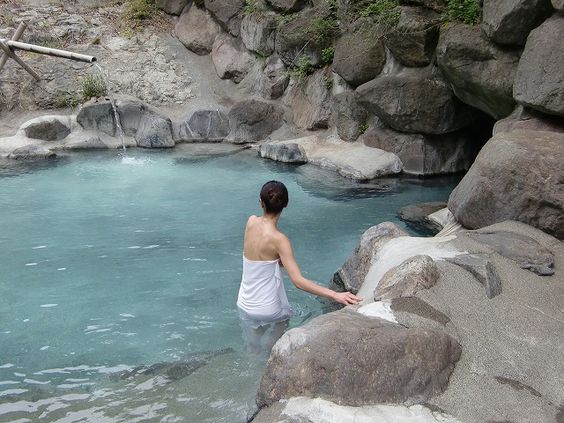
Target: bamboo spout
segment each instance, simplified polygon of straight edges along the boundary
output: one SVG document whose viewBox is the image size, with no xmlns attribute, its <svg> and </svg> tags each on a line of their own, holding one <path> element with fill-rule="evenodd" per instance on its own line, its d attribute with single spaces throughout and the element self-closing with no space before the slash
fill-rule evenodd
<svg viewBox="0 0 564 423">
<path fill-rule="evenodd" d="M 32 44 L 25 43 L 17 41 L 2 39 L 0 39 L 0 43 L 3 43 L 11 49 L 15 49 L 29 51 L 36 53 L 43 54 L 51 56 L 64 58 L 82 62 L 93 63 L 97 61 L 96 57 L 87 55 L 79 54 L 64 50 L 49 48 Z"/>
</svg>

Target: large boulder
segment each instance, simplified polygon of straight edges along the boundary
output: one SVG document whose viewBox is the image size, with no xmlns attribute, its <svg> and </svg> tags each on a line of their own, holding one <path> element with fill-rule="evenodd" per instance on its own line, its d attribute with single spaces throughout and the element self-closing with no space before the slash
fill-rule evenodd
<svg viewBox="0 0 564 423">
<path fill-rule="evenodd" d="M 553 8 L 561 12 L 564 11 L 564 0 L 551 0 L 551 1 Z"/>
<path fill-rule="evenodd" d="M 352 86 L 356 87 L 369 81 L 376 77 L 382 70 L 386 62 L 386 55 L 383 42 L 383 32 L 378 25 L 363 25 L 356 31 L 344 34 L 336 43 L 333 64 L 334 71 Z"/>
<path fill-rule="evenodd" d="M 448 206 L 458 221 L 467 228 L 479 228 L 506 220 L 517 220 L 539 228 L 561 239 L 564 238 L 564 134 L 539 131 L 514 131 L 498 133 L 484 146 L 469 171 L 450 196 Z"/>
<path fill-rule="evenodd" d="M 333 276 L 332 284 L 336 288 L 343 291 L 349 291 L 356 293 L 362 285 L 371 265 L 372 258 L 378 251 L 382 245 L 391 239 L 408 235 L 405 231 L 395 224 L 390 222 L 383 222 L 383 223 L 373 226 L 364 232 L 360 239 L 359 244 L 342 266 Z"/>
<path fill-rule="evenodd" d="M 174 31 L 178 39 L 183 44 L 191 51 L 199 55 L 205 55 L 211 53 L 214 42 L 218 35 L 222 32 L 220 27 L 213 19 L 208 12 L 193 5 L 181 15 L 175 26 Z"/>
<path fill-rule="evenodd" d="M 332 120 L 335 127 L 340 138 L 345 141 L 354 141 L 360 136 L 363 131 L 363 127 L 366 123 L 367 115 L 366 110 L 358 104 L 355 94 L 351 91 L 345 91 L 334 96 L 332 104 Z"/>
<path fill-rule="evenodd" d="M 275 143 L 265 143 L 260 145 L 259 150 L 259 156 L 263 158 L 268 158 L 279 162 L 300 164 L 307 163 L 308 160 L 303 147 L 296 143 L 277 144 Z"/>
<path fill-rule="evenodd" d="M 327 80 L 332 77 L 329 69 L 320 69 L 307 78 L 299 81 L 291 87 L 291 91 L 287 100 L 292 111 L 293 115 L 294 123 L 298 128 L 309 129 L 319 129 L 328 127 L 331 114 L 331 92 L 328 87 Z"/>
<path fill-rule="evenodd" d="M 437 62 L 445 77 L 451 85 L 457 97 L 466 103 L 485 112 L 496 119 L 504 117 L 510 114 L 514 108 L 515 104 L 513 97 L 513 82 L 519 59 L 518 52 L 514 51 L 503 50 L 485 39 L 481 34 L 480 27 L 460 24 L 450 26 L 442 31 L 437 48 Z"/>
<path fill-rule="evenodd" d="M 205 8 L 210 12 L 223 28 L 235 37 L 239 36 L 242 17 L 245 4 L 245 0 L 205 0 Z"/>
<path fill-rule="evenodd" d="M 86 130 L 97 130 L 105 133 L 111 136 L 114 136 L 116 132 L 116 126 L 114 114 L 111 102 L 108 98 L 101 99 L 95 98 L 83 104 L 77 115 L 77 121 L 82 128 Z"/>
<path fill-rule="evenodd" d="M 278 56 L 274 54 L 267 59 L 266 66 L 264 69 L 263 74 L 261 90 L 261 95 L 268 99 L 276 99 L 282 96 L 288 85 L 290 80 L 290 77 L 284 64 Z"/>
<path fill-rule="evenodd" d="M 175 143 L 172 137 L 172 123 L 170 119 L 162 114 L 154 113 L 145 113 L 141 120 L 135 136 L 137 146 L 145 148 L 167 148 L 174 147 Z"/>
<path fill-rule="evenodd" d="M 323 49 L 329 47 L 335 35 L 336 25 L 326 25 L 327 22 L 331 23 L 331 11 L 328 4 L 306 9 L 292 15 L 290 20 L 279 26 L 276 34 L 275 49 L 278 55 L 285 64 L 290 67 L 295 66 L 299 60 L 306 60 L 313 66 L 321 65 L 322 59 L 321 54 Z"/>
<path fill-rule="evenodd" d="M 467 170 L 472 163 L 477 153 L 477 148 L 475 140 L 471 134 L 464 130 L 440 135 L 408 134 L 395 131 L 390 129 L 374 127 L 365 132 L 359 139 L 366 145 L 394 153 L 400 158 L 403 164 L 403 172 L 416 175 L 432 175 L 454 173 Z"/>
<path fill-rule="evenodd" d="M 482 26 L 483 30 L 488 37 L 497 44 L 513 46 L 521 46 L 525 44 L 529 32 L 540 24 L 551 15 L 552 9 L 550 0 L 484 0 L 483 5 L 483 17 Z"/>
<path fill-rule="evenodd" d="M 375 114 L 385 123 L 392 128 L 401 132 L 431 134 L 441 134 L 455 131 L 468 125 L 476 119 L 476 112 L 458 100 L 446 82 L 437 74 L 432 74 L 428 69 L 412 68 L 399 74 L 379 77 L 360 86 L 356 90 L 359 101 L 369 112 Z"/>
<path fill-rule="evenodd" d="M 156 6 L 164 11 L 169 14 L 176 15 L 180 15 L 183 10 L 192 0 L 156 0 Z"/>
<path fill-rule="evenodd" d="M 439 28 L 441 19 L 439 14 L 429 9 L 420 7 L 402 7 L 399 21 L 395 28 L 386 35 L 386 45 L 397 60 L 406 66 L 416 67 L 428 65 L 432 61 L 439 36 Z"/>
<path fill-rule="evenodd" d="M 437 265 L 432 258 L 426 255 L 416 255 L 406 260 L 399 265 L 391 269 L 383 275 L 374 291 L 374 300 L 379 302 L 379 300 L 414 296 L 419 291 L 423 289 L 428 289 L 435 285 L 439 277 L 439 271 Z"/>
<path fill-rule="evenodd" d="M 442 332 L 417 328 L 407 328 L 381 319 L 364 316 L 354 311 L 346 309 L 317 317 L 305 325 L 286 332 L 275 345 L 262 378 L 257 395 L 257 405 L 263 408 L 281 399 L 296 396 L 318 397 L 346 405 L 358 406 L 389 402 L 421 402 L 441 393 L 447 386 L 449 377 L 461 353 L 461 348 L 453 338 Z"/>
<path fill-rule="evenodd" d="M 47 147 L 33 144 L 29 144 L 15 149 L 7 156 L 8 159 L 19 160 L 28 160 L 47 159 L 56 157 L 56 153 Z"/>
<path fill-rule="evenodd" d="M 228 117 L 221 111 L 217 109 L 210 110 L 208 109 L 194 111 L 189 117 L 175 123 L 173 133 L 175 141 L 182 142 L 217 142 L 225 140 L 229 136 L 230 127 Z"/>
<path fill-rule="evenodd" d="M 246 15 L 242 20 L 240 35 L 244 44 L 247 49 L 255 52 L 264 57 L 271 55 L 274 50 L 275 34 L 277 25 L 276 14 L 272 13 L 260 11 Z"/>
<path fill-rule="evenodd" d="M 20 127 L 28 138 L 37 139 L 47 141 L 54 141 L 63 139 L 69 135 L 71 131 L 69 119 L 63 116 L 43 116 L 30 120 Z"/>
<path fill-rule="evenodd" d="M 516 74 L 513 93 L 516 100 L 525 105 L 549 114 L 564 116 L 564 50 L 561 43 L 564 38 L 564 16 L 556 14 L 530 33 L 518 66 Z"/>
<path fill-rule="evenodd" d="M 216 37 L 212 50 L 212 60 L 218 76 L 222 79 L 230 79 L 236 83 L 240 83 L 250 70 L 253 64 L 254 58 L 246 49 L 238 38 L 234 38 L 227 34 Z"/>
<path fill-rule="evenodd" d="M 280 106 L 251 98 L 250 100 L 244 100 L 234 105 L 227 115 L 230 123 L 231 132 L 229 140 L 236 143 L 259 141 L 264 139 L 283 124 L 284 111 Z"/>
</svg>

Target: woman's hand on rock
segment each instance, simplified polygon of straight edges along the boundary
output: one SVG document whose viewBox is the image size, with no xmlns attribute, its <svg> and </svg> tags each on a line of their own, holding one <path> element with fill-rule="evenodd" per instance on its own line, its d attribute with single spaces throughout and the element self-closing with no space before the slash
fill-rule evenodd
<svg viewBox="0 0 564 423">
<path fill-rule="evenodd" d="M 358 297 L 355 295 L 349 292 L 343 292 L 339 293 L 335 293 L 334 300 L 339 303 L 341 304 L 348 305 L 353 305 L 358 304 L 361 300 L 362 302 L 362 298 Z"/>
</svg>

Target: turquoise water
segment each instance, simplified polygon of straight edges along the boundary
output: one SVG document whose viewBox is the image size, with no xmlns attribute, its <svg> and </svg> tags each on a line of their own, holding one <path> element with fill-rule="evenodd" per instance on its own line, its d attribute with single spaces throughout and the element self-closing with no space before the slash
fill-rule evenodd
<svg viewBox="0 0 564 423">
<path fill-rule="evenodd" d="M 245 354 L 235 304 L 242 265 L 241 253 L 244 224 L 248 215 L 259 213 L 258 192 L 263 182 L 272 179 L 282 180 L 288 187 L 291 201 L 280 222 L 281 229 L 289 235 L 304 275 L 325 284 L 352 251 L 364 229 L 386 220 L 396 221 L 396 209 L 413 202 L 445 200 L 457 181 L 453 179 L 413 180 L 391 179 L 369 184 L 358 184 L 311 166 L 295 167 L 258 159 L 252 150 L 238 151 L 226 146 L 183 146 L 168 152 L 134 151 L 134 159 L 124 163 L 115 152 L 87 153 L 29 167 L 20 164 L 0 165 L 0 248 L 0 421 L 66 422 L 85 421 L 108 422 L 158 421 L 169 422 L 243 422 L 254 410 L 254 397 L 265 358 Z M 320 302 L 287 284 L 288 298 L 297 312 L 290 325 L 296 326 L 321 313 Z"/>
</svg>

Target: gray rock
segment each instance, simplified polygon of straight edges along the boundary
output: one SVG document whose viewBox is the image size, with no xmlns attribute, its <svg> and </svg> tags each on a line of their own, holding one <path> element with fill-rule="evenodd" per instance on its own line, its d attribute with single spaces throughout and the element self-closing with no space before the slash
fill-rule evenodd
<svg viewBox="0 0 564 423">
<path fill-rule="evenodd" d="M 220 27 L 213 19 L 208 12 L 193 4 L 189 9 L 185 10 L 180 17 L 177 22 L 174 29 L 175 34 L 181 43 L 186 46 L 189 50 L 199 55 L 205 55 L 211 53 L 214 42 L 218 35 L 222 32 Z"/>
<path fill-rule="evenodd" d="M 335 35 L 335 31 L 327 31 L 324 33 L 319 33 L 316 26 L 312 23 L 325 21 L 330 17 L 331 13 L 327 3 L 325 5 L 306 9 L 291 15 L 292 19 L 280 26 L 277 31 L 275 43 L 275 50 L 280 58 L 287 66 L 291 67 L 295 65 L 301 57 L 306 57 L 313 66 L 321 65 L 321 53 L 323 49 L 330 46 Z"/>
<path fill-rule="evenodd" d="M 423 289 L 428 289 L 435 285 L 439 277 L 439 273 L 437 265 L 430 256 L 422 255 L 416 255 L 406 260 L 399 265 L 391 269 L 383 275 L 374 291 L 374 300 L 376 301 L 401 297 L 409 297 L 413 296 L 419 291 Z"/>
<path fill-rule="evenodd" d="M 350 291 L 354 293 L 358 292 L 370 268 L 372 258 L 385 243 L 394 238 L 408 235 L 405 231 L 395 224 L 390 222 L 384 222 L 370 228 L 364 232 L 360 239 L 359 244 L 342 266 L 333 276 L 332 285 L 342 291 Z"/>
<path fill-rule="evenodd" d="M 149 106 L 144 103 L 135 97 L 121 95 L 115 99 L 115 103 L 119 118 L 122 130 L 126 136 L 134 136 L 138 129 L 145 113 Z"/>
<path fill-rule="evenodd" d="M 150 113 L 152 114 L 145 114 L 135 135 L 135 139 L 139 147 L 148 148 L 167 148 L 174 147 L 175 144 L 172 137 L 172 124 L 170 118 L 157 114 Z"/>
<path fill-rule="evenodd" d="M 554 258 L 552 253 L 532 238 L 526 235 L 505 231 L 486 231 L 482 232 L 469 232 L 464 235 L 473 240 L 487 245 L 494 251 L 504 257 L 514 261 L 522 268 L 533 272 L 541 276 L 549 276 L 554 274 Z"/>
<path fill-rule="evenodd" d="M 390 307 L 398 321 L 401 324 L 408 327 L 416 327 L 423 326 L 420 319 L 413 317 L 417 316 L 436 323 L 443 326 L 447 325 L 451 320 L 448 316 L 435 308 L 426 302 L 417 297 L 399 297 L 391 299 Z"/>
<path fill-rule="evenodd" d="M 333 97 L 332 108 L 332 120 L 335 127 L 340 138 L 345 141 L 354 141 L 361 135 L 362 127 L 366 122 L 367 116 L 366 110 L 358 104 L 354 92 L 346 91 L 345 92 L 338 94 Z"/>
<path fill-rule="evenodd" d="M 446 10 L 448 4 L 448 0 L 400 0 L 400 4 L 415 5 L 423 6 L 431 9 L 437 12 L 442 12 Z"/>
<path fill-rule="evenodd" d="M 217 110 L 196 110 L 190 117 L 179 122 L 175 125 L 174 136 L 175 141 L 193 142 L 196 141 L 223 141 L 228 137 L 230 129 L 228 117 L 221 111 Z"/>
<path fill-rule="evenodd" d="M 205 7 L 214 17 L 224 29 L 236 37 L 239 36 L 242 16 L 245 4 L 245 0 L 205 0 Z"/>
<path fill-rule="evenodd" d="M 164 11 L 169 14 L 176 15 L 180 15 L 183 10 L 192 0 L 156 0 L 156 6 Z"/>
<path fill-rule="evenodd" d="M 463 268 L 471 273 L 484 287 L 488 298 L 493 298 L 501 293 L 502 289 L 501 281 L 495 270 L 494 266 L 488 256 L 484 254 L 464 254 L 449 258 L 446 258 L 446 260 Z"/>
<path fill-rule="evenodd" d="M 294 123 L 298 128 L 309 129 L 319 129 L 328 127 L 331 114 L 331 93 L 328 87 L 327 81 L 331 76 L 329 69 L 320 69 L 306 79 L 299 81 L 292 86 L 288 94 L 288 102 L 293 114 Z"/>
<path fill-rule="evenodd" d="M 253 64 L 254 58 L 245 48 L 240 40 L 225 34 L 217 37 L 213 45 L 211 54 L 213 63 L 218 76 L 222 79 L 230 79 L 237 84 L 247 75 Z"/>
<path fill-rule="evenodd" d="M 247 49 L 255 52 L 262 56 L 270 56 L 274 50 L 275 34 L 277 25 L 276 14 L 274 13 L 260 11 L 246 15 L 242 20 L 240 37 Z"/>
<path fill-rule="evenodd" d="M 551 1 L 553 8 L 559 11 L 564 11 L 564 0 L 551 0 Z"/>
<path fill-rule="evenodd" d="M 47 141 L 54 141 L 63 139 L 69 135 L 71 131 L 69 125 L 59 118 L 51 116 L 47 116 L 34 119 L 32 121 L 28 122 L 21 128 L 28 138 L 37 139 Z"/>
<path fill-rule="evenodd" d="M 300 10 L 308 3 L 304 0 L 265 0 L 273 9 L 277 11 L 286 13 L 287 12 L 295 12 Z"/>
<path fill-rule="evenodd" d="M 261 94 L 268 99 L 276 99 L 281 97 L 289 84 L 290 78 L 285 66 L 281 59 L 276 55 L 272 55 L 267 59 L 267 63 L 264 72 L 264 76 L 261 90 Z"/>
<path fill-rule="evenodd" d="M 461 353 L 461 349 L 457 342 L 449 336 L 438 331 L 407 328 L 376 318 L 371 318 L 346 309 L 317 317 L 301 327 L 292 329 L 285 333 L 274 346 L 257 393 L 257 404 L 260 408 L 271 404 L 281 399 L 296 396 L 319 397 L 345 405 L 359 406 L 387 402 L 420 402 L 441 393 L 448 384 L 448 379 Z"/>
<path fill-rule="evenodd" d="M 517 46 L 523 46 L 527 39 L 529 32 L 540 24 L 551 15 L 552 9 L 550 0 L 484 0 L 483 7 L 483 15 L 482 28 L 486 35 L 494 42 L 502 45 Z"/>
<path fill-rule="evenodd" d="M 264 143 L 259 146 L 259 156 L 263 158 L 268 158 L 277 161 L 289 163 L 296 163 L 298 164 L 307 163 L 308 159 L 304 150 L 301 146 L 295 143 L 277 144 Z"/>
<path fill-rule="evenodd" d="M 498 133 L 484 146 L 469 171 L 449 197 L 448 207 L 458 221 L 464 226 L 472 229 L 479 228 L 507 220 L 516 220 L 532 225 L 561 239 L 564 237 L 564 135 L 560 133 L 537 131 L 515 131 Z"/>
<path fill-rule="evenodd" d="M 454 173 L 467 170 L 471 165 L 476 154 L 475 140 L 473 135 L 464 130 L 440 135 L 408 134 L 402 133 L 386 128 L 373 127 L 367 130 L 359 139 L 366 145 L 394 153 L 401 159 L 404 173 L 419 175 L 432 175 Z"/>
<path fill-rule="evenodd" d="M 513 82 L 519 59 L 518 51 L 503 50 L 486 40 L 481 34 L 479 27 L 461 24 L 455 24 L 442 31 L 437 48 L 437 62 L 445 77 L 449 82 L 458 98 L 464 102 L 487 113 L 497 119 L 509 115 L 514 108 L 515 104 L 513 97 Z"/>
<path fill-rule="evenodd" d="M 431 75 L 427 69 L 414 68 L 397 75 L 382 76 L 360 86 L 356 90 L 359 101 L 369 112 L 377 115 L 382 121 L 395 130 L 408 133 L 441 134 L 455 131 L 468 125 L 476 119 L 476 112 L 459 101 L 445 81 L 438 75 Z"/>
<path fill-rule="evenodd" d="M 242 101 L 233 106 L 227 115 L 230 123 L 231 133 L 229 140 L 236 143 L 258 141 L 264 139 L 283 124 L 283 110 L 280 106 L 262 101 L 252 99 Z"/>
<path fill-rule="evenodd" d="M 357 31 L 345 34 L 336 42 L 333 64 L 334 71 L 352 86 L 356 87 L 369 81 L 376 77 L 382 70 L 386 61 L 386 56 L 384 48 L 383 37 L 384 32 L 376 25 L 363 25 Z"/>
<path fill-rule="evenodd" d="M 564 120 L 558 117 L 544 114 L 540 112 L 518 105 L 511 115 L 496 122 L 493 129 L 493 135 L 502 132 L 510 132 L 516 130 L 533 130 L 564 133 Z"/>
<path fill-rule="evenodd" d="M 398 212 L 398 217 L 405 222 L 416 231 L 431 235 L 437 234 L 443 228 L 434 221 L 428 218 L 429 215 L 446 207 L 448 205 L 444 202 L 427 202 L 423 203 L 417 203 L 402 207 Z"/>
<path fill-rule="evenodd" d="M 114 114 L 110 101 L 107 97 L 103 99 L 93 99 L 83 104 L 77 115 L 77 121 L 83 129 L 90 130 L 97 130 L 105 133 L 111 136 L 114 136 L 116 132 L 116 126 Z"/>
<path fill-rule="evenodd" d="M 14 150 L 8 155 L 8 159 L 19 160 L 28 160 L 45 159 L 57 157 L 55 153 L 48 148 L 40 145 L 31 144 L 20 147 Z"/>
<path fill-rule="evenodd" d="M 440 15 L 432 10 L 420 7 L 402 7 L 399 22 L 392 32 L 386 35 L 386 45 L 397 60 L 406 66 L 416 67 L 428 65 L 434 56 L 435 49 L 439 36 L 439 28 L 441 21 Z"/>
<path fill-rule="evenodd" d="M 513 94 L 517 101 L 532 108 L 550 114 L 564 116 L 564 57 L 564 50 L 561 42 L 564 37 L 564 16 L 556 14 L 531 32 L 528 38 L 516 72 Z"/>
</svg>

